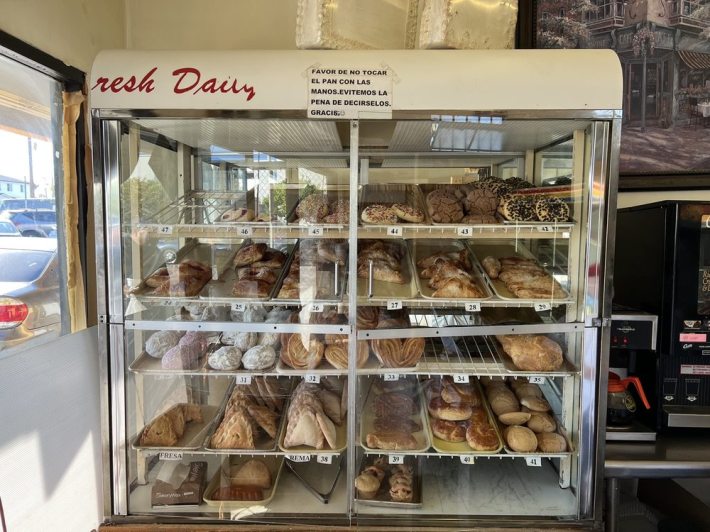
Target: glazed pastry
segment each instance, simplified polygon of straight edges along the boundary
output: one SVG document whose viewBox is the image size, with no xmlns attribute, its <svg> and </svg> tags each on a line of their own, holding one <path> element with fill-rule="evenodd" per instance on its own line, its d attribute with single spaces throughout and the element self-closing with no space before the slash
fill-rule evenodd
<svg viewBox="0 0 710 532">
<path fill-rule="evenodd" d="M 379 318 L 379 311 L 378 307 L 361 307 L 357 309 L 356 320 L 357 329 L 367 330 L 365 329 L 375 329 L 377 326 Z"/>
<path fill-rule="evenodd" d="M 562 348 L 558 343 L 543 335 L 526 335 L 501 335 L 496 337 L 501 344 L 506 354 L 511 357 L 514 365 L 519 369 L 525 371 L 553 371 L 558 369 L 562 366 L 563 360 Z"/>
<path fill-rule="evenodd" d="M 424 338 L 408 338 L 404 340 L 394 339 L 371 340 L 370 346 L 383 367 L 396 368 L 416 366 L 424 352 L 425 342 Z"/>
<path fill-rule="evenodd" d="M 359 498 L 368 500 L 374 498 L 380 487 L 381 483 L 381 479 L 366 470 L 355 478 L 355 486 Z"/>
<path fill-rule="evenodd" d="M 288 336 L 287 342 L 283 345 L 280 356 L 283 363 L 295 369 L 314 369 L 320 364 L 325 350 L 324 344 L 312 336 L 309 340 L 308 346 L 304 345 L 301 334 L 295 333 Z"/>
<path fill-rule="evenodd" d="M 493 426 L 488 423 L 477 423 L 471 422 L 466 431 L 466 441 L 473 450 L 489 452 L 496 451 L 500 446 L 498 436 Z"/>
<path fill-rule="evenodd" d="M 222 222 L 246 222 L 253 221 L 255 217 L 254 211 L 251 209 L 243 208 L 239 208 L 226 211 L 220 216 L 219 221 Z"/>
<path fill-rule="evenodd" d="M 237 407 L 226 413 L 222 421 L 215 431 L 210 441 L 212 447 L 219 449 L 255 449 L 255 436 L 256 428 L 245 407 Z"/>
<path fill-rule="evenodd" d="M 267 298 L 273 285 L 266 281 L 258 279 L 241 279 L 235 283 L 232 290 L 232 294 L 237 297 L 246 298 Z"/>
<path fill-rule="evenodd" d="M 469 419 L 473 412 L 470 404 L 462 403 L 448 403 L 440 397 L 433 397 L 428 404 L 428 410 L 431 416 L 435 418 L 450 421 L 464 421 Z"/>
<path fill-rule="evenodd" d="M 531 200 L 524 197 L 514 196 L 510 196 L 503 199 L 498 206 L 497 212 L 509 221 L 537 221 L 537 216 L 535 206 Z"/>
<path fill-rule="evenodd" d="M 395 210 L 385 205 L 379 204 L 373 204 L 364 208 L 361 215 L 362 221 L 369 224 L 395 224 L 398 220 Z"/>
<path fill-rule="evenodd" d="M 236 466 L 231 466 L 229 477 L 231 484 L 237 486 L 245 486 L 256 487 L 264 489 L 269 489 L 272 484 L 271 474 L 268 467 L 264 461 L 257 458 L 249 460 L 243 464 Z"/>
<path fill-rule="evenodd" d="M 434 436 L 445 441 L 452 442 L 462 442 L 466 440 L 466 429 L 464 425 L 458 422 L 436 419 L 431 419 L 431 429 Z"/>
<path fill-rule="evenodd" d="M 267 250 L 267 244 L 263 243 L 254 243 L 242 247 L 238 250 L 234 258 L 233 263 L 235 267 L 240 267 L 249 265 L 262 259 Z"/>
<path fill-rule="evenodd" d="M 296 213 L 300 220 L 309 223 L 318 223 L 322 221 L 324 217 L 329 214 L 329 207 L 326 197 L 320 193 L 315 193 L 301 199 L 296 209 Z"/>
<path fill-rule="evenodd" d="M 543 222 L 568 222 L 570 216 L 569 207 L 564 201 L 556 197 L 548 197 L 546 198 L 538 198 L 534 203 L 535 212 L 539 220 Z"/>
<path fill-rule="evenodd" d="M 237 280 L 260 280 L 272 285 L 277 279 L 277 273 L 272 269 L 268 267 L 258 267 L 254 265 L 250 267 L 245 267 L 237 269 Z"/>
<path fill-rule="evenodd" d="M 283 266 L 286 260 L 286 254 L 278 250 L 271 249 L 267 249 L 260 259 L 252 263 L 252 267 L 261 268 L 278 269 Z"/>
<path fill-rule="evenodd" d="M 488 276 L 492 279 L 497 279 L 501 271 L 502 266 L 499 260 L 491 256 L 487 256 L 482 260 L 481 264 L 485 271 Z"/>
</svg>

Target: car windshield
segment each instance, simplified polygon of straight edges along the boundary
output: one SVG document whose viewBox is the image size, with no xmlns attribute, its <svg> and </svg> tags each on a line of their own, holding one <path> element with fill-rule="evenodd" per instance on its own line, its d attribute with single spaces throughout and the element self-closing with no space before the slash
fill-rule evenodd
<svg viewBox="0 0 710 532">
<path fill-rule="evenodd" d="M 0 264 L 4 264 L 0 271 L 0 282 L 30 282 L 36 280 L 44 270 L 52 256 L 52 252 L 28 250 L 6 249 L 0 249 Z"/>
</svg>

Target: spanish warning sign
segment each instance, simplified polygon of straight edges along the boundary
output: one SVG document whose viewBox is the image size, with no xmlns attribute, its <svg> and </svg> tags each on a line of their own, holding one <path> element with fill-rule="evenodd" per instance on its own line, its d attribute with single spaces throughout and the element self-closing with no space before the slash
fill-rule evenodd
<svg viewBox="0 0 710 532">
<path fill-rule="evenodd" d="M 391 118 L 392 110 L 392 73 L 388 67 L 332 67 L 314 66 L 308 70 L 308 98 L 307 113 L 309 118 L 326 119 Z"/>
</svg>

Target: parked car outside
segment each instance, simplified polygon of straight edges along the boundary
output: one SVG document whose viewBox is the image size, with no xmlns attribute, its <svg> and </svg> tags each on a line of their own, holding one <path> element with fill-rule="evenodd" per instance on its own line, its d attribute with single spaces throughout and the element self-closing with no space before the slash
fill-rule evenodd
<svg viewBox="0 0 710 532">
<path fill-rule="evenodd" d="M 5 211 L 2 219 L 11 221 L 23 236 L 44 237 L 56 236 L 57 224 L 56 212 L 49 209 L 33 209 L 35 210 Z"/>
<path fill-rule="evenodd" d="M 0 236 L 18 236 L 16 237 L 22 236 L 19 230 L 15 226 L 12 222 L 8 221 L 0 220 Z"/>
<path fill-rule="evenodd" d="M 0 317 L 0 354 L 4 355 L 18 349 L 42 343 L 61 334 L 61 324 L 59 282 L 59 269 L 56 239 L 0 237 Z"/>
</svg>

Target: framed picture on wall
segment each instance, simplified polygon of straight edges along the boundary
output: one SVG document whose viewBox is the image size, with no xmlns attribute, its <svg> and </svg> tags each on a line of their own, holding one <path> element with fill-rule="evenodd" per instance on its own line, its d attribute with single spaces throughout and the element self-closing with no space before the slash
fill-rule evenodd
<svg viewBox="0 0 710 532">
<path fill-rule="evenodd" d="M 540 48 L 606 48 L 614 50 L 620 58 L 624 77 L 623 116 L 620 157 L 620 188 L 677 188 L 710 185 L 710 0 L 538 0 L 533 3 L 530 34 L 533 46 Z"/>
</svg>

